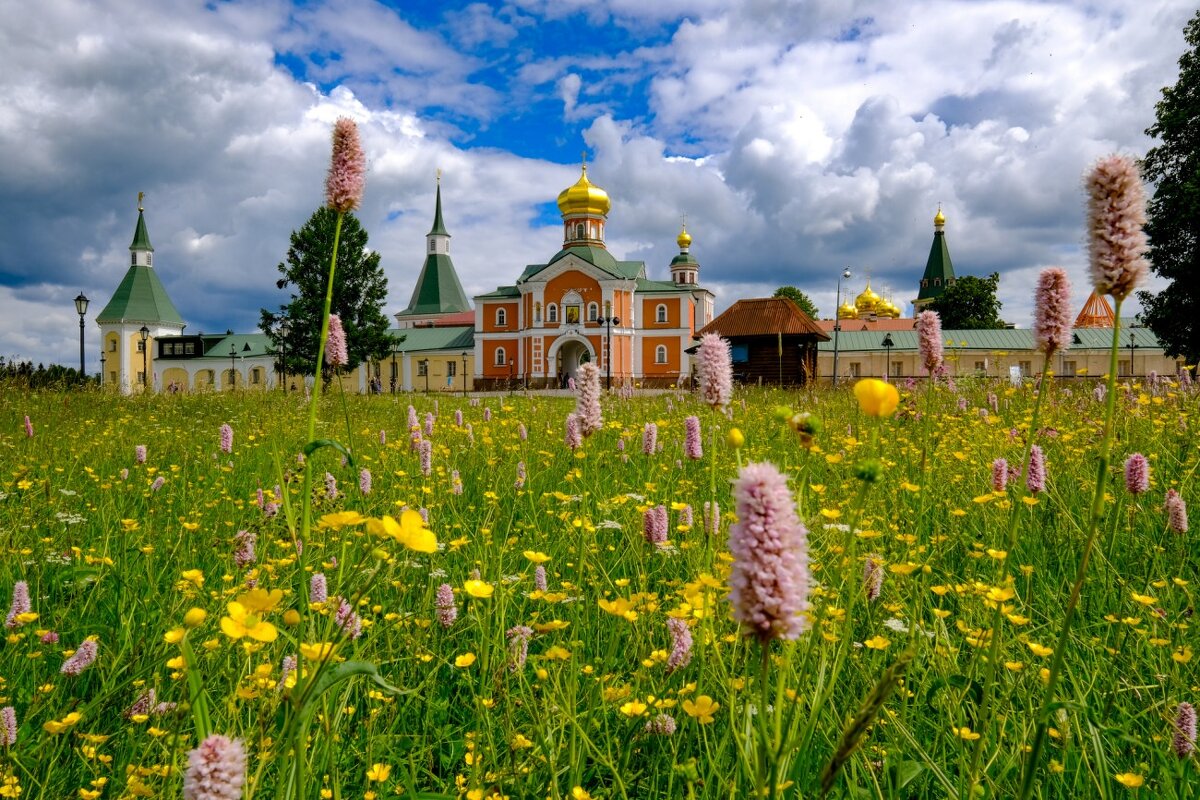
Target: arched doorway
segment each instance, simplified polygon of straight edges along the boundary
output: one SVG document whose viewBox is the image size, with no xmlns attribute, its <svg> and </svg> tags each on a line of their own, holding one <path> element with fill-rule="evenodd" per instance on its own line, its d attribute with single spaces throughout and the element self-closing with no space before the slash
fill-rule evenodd
<svg viewBox="0 0 1200 800">
<path fill-rule="evenodd" d="M 560 386 L 565 386 L 568 380 L 575 377 L 580 365 L 594 360 L 595 355 L 586 339 L 569 336 L 560 338 L 553 347 L 549 355 L 554 368 L 554 372 Z"/>
</svg>

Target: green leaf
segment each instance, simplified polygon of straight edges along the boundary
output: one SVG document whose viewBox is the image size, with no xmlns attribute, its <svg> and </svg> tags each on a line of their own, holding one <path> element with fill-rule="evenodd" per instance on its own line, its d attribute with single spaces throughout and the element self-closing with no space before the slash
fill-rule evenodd
<svg viewBox="0 0 1200 800">
<path fill-rule="evenodd" d="M 359 661 L 347 661 L 332 667 L 324 667 L 316 677 L 316 682 L 299 711 L 301 724 L 306 726 L 317 707 L 319 699 L 333 687 L 356 676 L 364 676 L 368 678 L 382 690 L 393 695 L 412 695 L 417 690 L 403 690 L 389 683 L 379 673 L 375 663 Z"/>
<path fill-rule="evenodd" d="M 306 458 L 310 456 L 319 449 L 329 447 L 341 453 L 347 460 L 350 467 L 355 468 L 355 461 L 353 455 L 347 447 L 338 441 L 330 439 L 313 440 L 305 445 L 303 452 Z"/>
</svg>

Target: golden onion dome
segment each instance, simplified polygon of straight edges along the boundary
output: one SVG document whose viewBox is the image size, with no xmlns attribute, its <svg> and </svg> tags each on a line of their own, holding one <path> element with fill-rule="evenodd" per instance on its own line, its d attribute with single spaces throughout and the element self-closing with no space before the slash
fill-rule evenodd
<svg viewBox="0 0 1200 800">
<path fill-rule="evenodd" d="M 577 182 L 560 193 L 557 199 L 557 204 L 561 214 L 565 216 L 579 214 L 586 214 L 606 216 L 612 206 L 608 195 L 603 189 L 591 183 L 587 177 L 587 169 L 585 164 L 582 169 L 582 174 Z"/>
<path fill-rule="evenodd" d="M 838 319 L 857 319 L 858 315 L 858 312 L 854 304 L 853 305 L 848 299 L 844 304 L 839 307 L 837 315 Z"/>
<path fill-rule="evenodd" d="M 900 309 L 892 302 L 890 298 L 884 298 L 876 310 L 877 316 L 890 318 L 894 319 L 900 317 Z"/>
<path fill-rule="evenodd" d="M 688 233 L 684 227 L 677 238 L 677 243 L 681 251 L 686 250 L 690 245 L 692 241 L 692 237 Z"/>
<path fill-rule="evenodd" d="M 935 226 L 944 226 L 946 220 L 944 215 L 942 212 L 940 205 L 934 218 L 934 222 Z"/>
<path fill-rule="evenodd" d="M 874 292 L 873 293 L 869 281 L 863 293 L 859 294 L 855 300 L 855 306 L 860 313 L 869 313 L 875 311 L 881 302 L 881 297 Z"/>
</svg>

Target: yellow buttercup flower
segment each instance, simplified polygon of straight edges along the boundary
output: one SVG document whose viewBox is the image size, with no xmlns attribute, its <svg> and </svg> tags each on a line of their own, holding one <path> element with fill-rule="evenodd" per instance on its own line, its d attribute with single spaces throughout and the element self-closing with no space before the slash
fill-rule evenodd
<svg viewBox="0 0 1200 800">
<path fill-rule="evenodd" d="M 854 387 L 854 393 L 857 399 L 861 410 L 868 415 L 878 417 L 888 417 L 894 413 L 899 403 L 899 393 L 893 385 L 879 379 L 867 378 L 857 382 Z"/>
<path fill-rule="evenodd" d="M 1128 788 L 1136 788 L 1141 787 L 1144 783 L 1144 776 L 1133 773 L 1119 773 L 1114 775 L 1115 779 L 1124 786 Z"/>
<path fill-rule="evenodd" d="M 550 556 L 539 551 L 527 550 L 523 552 L 524 557 L 536 564 L 540 564 L 550 560 Z"/>
<path fill-rule="evenodd" d="M 262 642 L 273 642 L 277 636 L 277 630 L 271 623 L 267 622 L 257 615 L 247 610 L 241 603 L 234 601 L 227 605 L 228 616 L 222 617 L 220 621 L 221 630 L 229 637 L 236 640 L 246 637 Z"/>
<path fill-rule="evenodd" d="M 184 614 L 184 624 L 190 628 L 195 628 L 204 622 L 207 616 L 207 611 L 201 608 L 194 607 Z"/>
<path fill-rule="evenodd" d="M 332 513 L 324 515 L 320 518 L 318 525 L 323 528 L 328 528 L 334 530 L 340 530 L 341 528 L 360 524 L 369 520 L 368 518 L 356 511 L 351 510 Z"/>
<path fill-rule="evenodd" d="M 239 595 L 236 600 L 247 610 L 254 613 L 268 612 L 274 609 L 282 599 L 283 593 L 281 589 L 276 589 L 268 591 L 262 588 L 255 588 Z"/>
<path fill-rule="evenodd" d="M 430 553 L 436 552 L 437 548 L 436 538 L 419 513 L 407 508 L 402 514 L 399 521 L 388 515 L 380 519 L 367 519 L 368 531 L 375 535 L 389 537 L 408 548 L 417 552 Z"/>
<path fill-rule="evenodd" d="M 495 587 L 481 580 L 471 579 L 464 582 L 464 589 L 470 596 L 483 599 L 489 598 L 494 594 Z"/>
<path fill-rule="evenodd" d="M 635 717 L 643 715 L 648 708 L 647 704 L 635 699 L 623 704 L 620 708 L 620 712 L 626 716 Z"/>
<path fill-rule="evenodd" d="M 390 774 L 391 766 L 386 764 L 376 763 L 371 768 L 366 771 L 366 777 L 368 781 L 375 782 L 381 782 L 387 780 Z"/>
<path fill-rule="evenodd" d="M 720 704 L 715 702 L 709 695 L 701 695 L 693 701 L 689 699 L 683 701 L 682 706 L 685 712 L 690 716 L 697 719 L 700 724 L 707 724 L 714 721 L 714 714 L 721 708 Z"/>
<path fill-rule="evenodd" d="M 335 648 L 334 642 L 325 642 L 323 643 L 303 643 L 299 645 L 299 651 L 304 658 L 311 661 L 322 661 L 329 657 Z"/>
<path fill-rule="evenodd" d="M 735 427 L 729 430 L 726 437 L 726 442 L 728 446 L 734 449 L 741 448 L 745 443 L 745 437 L 741 430 Z"/>
<path fill-rule="evenodd" d="M 455 666 L 461 668 L 467 668 L 474 664 L 476 660 L 475 654 L 468 652 L 456 657 L 455 662 Z"/>
</svg>

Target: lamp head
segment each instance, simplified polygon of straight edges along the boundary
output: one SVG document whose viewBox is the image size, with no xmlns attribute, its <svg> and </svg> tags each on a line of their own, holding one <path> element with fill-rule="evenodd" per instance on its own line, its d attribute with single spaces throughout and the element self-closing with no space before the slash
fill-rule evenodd
<svg viewBox="0 0 1200 800">
<path fill-rule="evenodd" d="M 144 324 L 139 331 L 140 339 L 144 342 L 148 339 L 149 335 L 149 330 Z"/>
<path fill-rule="evenodd" d="M 77 312 L 80 316 L 85 316 L 89 303 L 89 299 L 81 292 L 75 299 L 74 301 Z"/>
<path fill-rule="evenodd" d="M 848 267 L 843 270 L 842 277 L 845 279 L 849 279 L 851 276 L 851 272 L 849 268 Z"/>
</svg>

